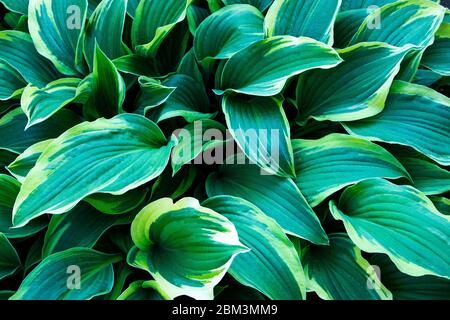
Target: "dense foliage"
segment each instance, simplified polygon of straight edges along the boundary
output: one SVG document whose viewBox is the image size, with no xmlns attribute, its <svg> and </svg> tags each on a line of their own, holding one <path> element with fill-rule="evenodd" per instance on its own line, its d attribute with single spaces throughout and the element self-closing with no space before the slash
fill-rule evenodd
<svg viewBox="0 0 450 320">
<path fill-rule="evenodd" d="M 450 99 L 445 95 L 450 85 L 450 12 L 439 1 L 421 0 L 1 0 L 0 43 L 0 299 L 171 299 L 185 297 L 200 299 L 450 299 Z"/>
</svg>

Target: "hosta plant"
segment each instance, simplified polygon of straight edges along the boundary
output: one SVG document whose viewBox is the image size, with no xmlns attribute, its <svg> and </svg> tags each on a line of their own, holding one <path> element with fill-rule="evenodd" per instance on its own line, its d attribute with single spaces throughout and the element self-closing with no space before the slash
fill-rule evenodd
<svg viewBox="0 0 450 320">
<path fill-rule="evenodd" d="M 450 82 L 450 12 L 444 2 L 427 0 L 17 0 L 1 0 L 0 41 L 0 299 L 95 299 L 114 300 L 195 299 L 339 299 L 450 299 L 450 100 L 447 95 Z"/>
</svg>

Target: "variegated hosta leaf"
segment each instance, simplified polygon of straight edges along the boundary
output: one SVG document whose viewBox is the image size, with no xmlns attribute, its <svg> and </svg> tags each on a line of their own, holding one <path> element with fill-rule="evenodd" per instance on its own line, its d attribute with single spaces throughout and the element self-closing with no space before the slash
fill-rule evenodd
<svg viewBox="0 0 450 320">
<path fill-rule="evenodd" d="M 194 48 L 196 56 L 198 60 L 213 59 L 225 59 L 229 58 L 234 54 L 247 47 L 253 43 L 264 39 L 264 33 L 263 28 L 264 18 L 260 11 L 254 7 L 249 5 L 230 5 L 218 10 L 208 17 L 201 23 L 194 36 Z"/>
<path fill-rule="evenodd" d="M 259 208 L 267 215 L 272 218 L 288 233 L 318 244 L 328 244 L 328 239 L 317 217 L 291 178 L 284 178 L 269 174 L 263 171 L 257 165 L 241 164 L 234 164 L 226 164 L 221 166 L 218 172 L 210 175 L 206 182 L 206 190 L 209 197 L 221 195 L 228 195 L 242 198 L 248 200 Z"/>
<path fill-rule="evenodd" d="M 52 81 L 58 79 L 60 75 L 51 62 L 42 57 L 36 50 L 29 34 L 20 31 L 4 30 L 0 32 L 0 60 L 8 64 L 18 72 L 27 82 L 39 87 L 43 87 Z"/>
<path fill-rule="evenodd" d="M 74 248 L 68 250 L 56 253 L 47 257 L 34 269 L 28 275 L 23 281 L 18 290 L 11 298 L 11 300 L 87 300 L 99 295 L 105 294 L 112 290 L 114 279 L 114 274 L 112 264 L 121 260 L 121 256 L 109 255 L 87 248 Z"/>
<path fill-rule="evenodd" d="M 312 38 L 325 43 L 333 44 L 333 26 L 342 0 L 275 0 L 267 13 L 265 20 L 265 24 L 266 34 L 268 37 L 280 35 L 289 35 L 297 37 L 302 36 Z"/>
<path fill-rule="evenodd" d="M 350 134 L 360 136 L 373 141 L 381 141 L 389 143 L 405 145 L 412 147 L 435 161 L 443 165 L 450 165 L 450 132 L 448 129 L 450 126 L 450 99 L 447 97 L 429 88 L 423 86 L 397 81 L 395 81 L 392 87 L 387 100 L 385 108 L 382 113 L 374 117 L 358 121 L 345 123 L 344 126 Z"/>
<path fill-rule="evenodd" d="M 128 288 L 121 293 L 117 300 L 147 300 L 145 301 L 152 300 L 170 300 L 170 297 L 166 295 L 157 282 L 152 280 L 150 281 L 145 281 L 139 280 L 141 281 L 136 281 L 130 284 Z"/>
<path fill-rule="evenodd" d="M 242 4 L 249 4 L 257 8 L 262 12 L 263 12 L 270 6 L 273 1 L 274 0 L 222 0 L 222 1 L 225 5 Z"/>
<path fill-rule="evenodd" d="M 35 234 L 45 228 L 47 224 L 47 219 L 44 217 L 34 220 L 27 225 L 21 228 L 12 228 L 12 210 L 21 185 L 13 178 L 7 175 L 0 174 L 0 233 L 9 238 L 24 238 Z"/>
<path fill-rule="evenodd" d="M 8 239 L 4 234 L 0 232 L 0 280 L 6 277 L 14 274 L 21 266 L 21 262 L 19 257 L 15 249 L 12 245 Z"/>
<path fill-rule="evenodd" d="M 450 76 L 450 11 L 446 16 L 448 21 L 444 21 L 438 30 L 435 34 L 435 40 L 433 44 L 425 51 L 422 59 L 421 64 L 439 74 L 446 76 Z"/>
<path fill-rule="evenodd" d="M 230 274 L 242 284 L 255 288 L 270 298 L 276 300 L 297 300 L 304 299 L 306 295 L 305 284 L 305 278 L 299 258 L 293 244 L 285 234 L 280 226 L 255 206 L 246 200 L 229 196 L 218 196 L 205 201 L 203 205 L 225 216 L 234 224 L 240 236 L 242 243 L 249 248 L 249 252 L 242 253 L 235 258 L 229 270 Z"/>
<path fill-rule="evenodd" d="M 162 82 L 162 85 L 168 88 L 176 88 L 163 104 L 156 108 L 147 109 L 149 118 L 158 123 L 158 122 L 175 117 L 182 117 L 188 122 L 212 117 L 214 113 L 211 113 L 210 103 L 203 84 L 187 75 L 178 74 L 176 75 L 172 75 Z"/>
<path fill-rule="evenodd" d="M 394 300 L 450 300 L 450 280 L 434 276 L 427 276 L 415 277 L 407 275 L 399 271 L 386 255 L 376 254 L 369 259 L 373 267 L 379 269 L 380 278 L 382 282 L 389 290 L 392 294 Z"/>
<path fill-rule="evenodd" d="M 132 210 L 142 202 L 147 192 L 145 189 L 134 189 L 122 195 L 99 194 L 95 194 L 84 199 L 98 210 L 107 214 L 121 214 Z M 47 140 L 37 143 L 26 150 L 21 154 L 12 162 L 8 165 L 7 169 L 19 182 L 23 182 L 28 173 L 35 165 L 40 156 L 51 142 L 53 140 Z M 19 184 L 15 196 L 19 192 L 20 186 Z M 13 206 L 13 202 L 11 203 L 11 210 Z"/>
<path fill-rule="evenodd" d="M 419 66 L 421 57 L 425 48 L 433 42 L 434 38 L 434 34 L 441 23 L 445 12 L 445 8 L 431 1 L 415 0 L 400 0 L 379 9 L 375 9 L 364 21 L 352 39 L 351 44 L 367 41 L 381 41 L 399 47 L 410 46 L 414 46 L 413 50 L 409 52 L 407 57 L 403 63 L 402 68 L 397 78 L 401 80 L 409 81 L 413 79 L 416 72 Z"/>
<path fill-rule="evenodd" d="M 308 280 L 307 285 L 309 289 L 314 291 L 318 294 L 320 298 L 328 300 L 381 300 L 392 299 L 392 295 L 377 278 L 373 269 L 367 260 L 362 257 L 361 252 L 350 240 L 345 234 L 336 233 L 329 235 L 330 242 L 329 246 L 312 246 L 307 247 L 303 250 L 302 259 L 304 262 L 305 273 Z"/>
<path fill-rule="evenodd" d="M 132 27 L 131 34 L 132 43 L 137 53 L 141 55 L 154 57 L 160 45 L 177 23 L 181 22 L 185 19 L 187 7 L 190 5 L 193 0 L 168 0 L 164 1 L 154 0 L 142 0 L 137 8 Z"/>
<path fill-rule="evenodd" d="M 155 107 L 159 106 L 165 102 L 177 88 L 175 87 L 169 87 L 162 84 L 160 80 L 155 79 L 147 77 L 139 77 L 138 81 L 141 88 L 140 94 L 138 96 L 136 100 L 136 109 L 135 113 L 146 115 L 147 111 Z"/>
<path fill-rule="evenodd" d="M 222 139 L 225 135 L 225 127 L 220 123 L 216 121 L 208 119 L 204 119 L 189 124 L 178 132 L 177 133 L 178 144 L 172 149 L 171 164 L 174 175 L 180 170 L 182 166 L 197 158 L 201 153 L 219 146 L 223 145 L 224 141 Z"/>
<path fill-rule="evenodd" d="M 219 94 L 228 91 L 259 96 L 272 96 L 280 93 L 289 78 L 311 69 L 320 68 L 326 69 L 334 67 L 342 62 L 338 54 L 331 47 L 312 39 L 304 37 L 297 38 L 290 36 L 276 36 L 255 43 L 233 55 L 226 63 L 222 71 L 220 78 L 220 90 L 214 90 Z"/>
<path fill-rule="evenodd" d="M 21 106 L 28 119 L 27 128 L 44 121 L 53 115 L 59 110 L 65 106 L 73 102 L 84 102 L 90 94 L 90 86 L 83 85 L 83 82 L 77 78 L 63 78 L 50 83 L 41 89 L 32 85 L 28 85 L 23 92 L 21 99 Z"/>
<path fill-rule="evenodd" d="M 84 28 L 88 5 L 86 0 L 30 0 L 28 8 L 28 28 L 36 49 L 43 56 L 50 60 L 61 73 L 71 76 L 78 76 L 81 70 L 82 46 L 80 44 L 81 35 Z"/>
<path fill-rule="evenodd" d="M 35 167 L 29 172 L 24 182 L 15 204 L 13 217 L 14 225 L 19 226 L 25 225 L 31 220 L 45 213 L 60 214 L 68 211 L 84 198 L 95 193 L 107 193 L 119 195 L 135 188 L 157 177 L 164 169 L 167 164 L 174 142 L 167 142 L 159 128 L 152 122 L 139 115 L 123 114 L 109 120 L 99 119 L 94 122 L 85 122 L 70 129 L 58 138 L 52 141 L 38 160 Z"/>
<path fill-rule="evenodd" d="M 228 127 L 233 137 L 241 149 L 249 158 L 253 162 L 270 173 L 288 177 L 295 176 L 294 162 L 290 137 L 290 128 L 289 123 L 282 106 L 283 101 L 275 97 L 249 97 L 242 95 L 230 94 L 226 94 L 222 101 L 222 106 Z"/>
<path fill-rule="evenodd" d="M 383 110 L 386 98 L 393 80 L 399 70 L 401 62 L 408 50 L 404 48 L 398 48 L 381 43 L 361 43 L 338 51 L 345 62 L 329 70 L 314 70 L 300 78 L 297 90 L 297 104 L 299 108 L 299 121 L 304 122 L 312 117 L 316 120 L 349 121 L 371 117 L 379 113 Z"/>
<path fill-rule="evenodd" d="M 69 212 L 65 214 L 52 217 L 45 234 L 45 238 L 42 250 L 42 257 L 44 258 L 54 253 L 77 247 L 92 248 L 104 232 L 116 225 L 127 224 L 131 222 L 133 218 L 132 214 L 113 216 L 104 215 L 85 202 L 79 204 Z"/>
<path fill-rule="evenodd" d="M 79 123 L 81 120 L 79 116 L 70 110 L 61 110 L 48 119 L 44 122 L 27 129 L 28 118 L 19 107 L 4 115 L 0 120 L 0 135 L 2 138 L 0 141 L 0 149 L 7 150 L 18 154 L 24 151 L 29 147 L 38 142 L 56 137 L 68 129 Z"/>
<path fill-rule="evenodd" d="M 30 0 L 0 0 L 0 4 L 1 3 L 8 9 L 14 12 L 21 13 L 19 14 L 27 15 L 28 13 L 28 5 Z"/>
<path fill-rule="evenodd" d="M 30 170 L 34 167 L 37 161 L 40 156 L 51 142 L 53 140 L 51 139 L 45 140 L 32 145 L 20 154 L 14 161 L 9 164 L 6 168 L 21 184 L 25 178 L 28 174 Z"/>
<path fill-rule="evenodd" d="M 95 53 L 93 72 L 89 77 L 85 79 L 86 85 L 90 85 L 90 94 L 83 108 L 84 115 L 90 119 L 96 119 L 100 117 L 105 117 L 109 118 L 123 112 L 122 106 L 125 99 L 126 91 L 126 86 L 122 77 L 114 65 L 97 45 Z"/>
<path fill-rule="evenodd" d="M 396 158 L 380 146 L 365 140 L 342 134 L 331 134 L 319 140 L 293 140 L 293 144 L 296 174 L 295 182 L 312 207 L 319 204 L 329 196 L 347 186 L 371 178 L 399 178 L 404 177 L 409 178 L 409 174 Z"/>
<path fill-rule="evenodd" d="M 450 278 L 450 259 L 448 252 L 450 245 L 450 218 L 440 213 L 433 204 L 423 193 L 409 186 L 398 186 L 381 179 L 373 179 L 364 181 L 346 189 L 341 196 L 338 206 L 334 201 L 330 201 L 330 209 L 334 217 L 343 222 L 349 236 L 358 247 L 367 252 L 387 254 L 401 272 L 414 276 L 433 275 Z"/>
<path fill-rule="evenodd" d="M 233 224 L 225 217 L 210 209 L 201 206 L 197 200 L 192 198 L 185 198 L 175 203 L 170 198 L 164 198 L 151 203 L 138 214 L 132 224 L 131 233 L 135 246 L 128 255 L 128 260 L 131 265 L 149 271 L 165 293 L 171 298 L 184 295 L 199 299 L 213 299 L 213 287 L 220 281 L 227 271 L 235 256 L 247 250 L 239 241 L 238 234 Z"/>
<path fill-rule="evenodd" d="M 0 61 L 0 101 L 8 100 L 16 97 L 20 96 L 22 90 L 26 85 L 25 81 L 19 73 L 13 68 L 8 64 Z"/>
<path fill-rule="evenodd" d="M 83 39 L 84 55 L 88 64 L 92 70 L 96 53 L 96 47 L 98 46 L 107 57 L 112 60 L 121 56 L 129 51 L 122 42 L 122 35 L 124 26 L 127 2 L 126 0 L 102 0 L 95 10 L 87 23 Z"/>
<path fill-rule="evenodd" d="M 384 42 L 391 45 L 399 47 L 411 45 L 421 48 L 426 47 L 432 43 L 434 38 L 434 34 L 439 27 L 443 19 L 445 12 L 445 8 L 431 1 L 417 0 L 400 0 L 384 6 L 379 10 L 374 10 L 364 21 L 351 41 L 351 45 L 362 42 L 371 42 L 375 41 Z"/>
</svg>

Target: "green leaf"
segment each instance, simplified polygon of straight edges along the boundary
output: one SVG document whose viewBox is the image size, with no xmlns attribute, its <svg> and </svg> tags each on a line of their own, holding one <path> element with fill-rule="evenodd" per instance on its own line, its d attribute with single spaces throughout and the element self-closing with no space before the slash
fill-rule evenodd
<svg viewBox="0 0 450 320">
<path fill-rule="evenodd" d="M 115 59 L 112 61 L 118 70 L 124 73 L 130 74 L 138 76 L 148 76 L 159 77 L 163 75 L 163 71 L 161 71 L 160 66 L 156 63 L 155 59 L 144 57 L 134 54 L 128 54 Z"/>
<path fill-rule="evenodd" d="M 256 289 L 263 293 L 271 299 L 276 300 L 300 300 L 306 297 L 305 278 L 300 260 L 294 247 L 279 225 L 251 203 L 243 199 L 227 196 L 220 196 L 206 200 L 203 205 L 225 216 L 234 224 L 240 236 L 242 243 L 251 250 L 239 255 L 235 258 L 229 270 L 230 274 L 241 283 Z"/>
<path fill-rule="evenodd" d="M 85 99 L 90 92 L 90 88 L 82 85 L 82 80 L 75 78 L 63 78 L 50 83 L 41 89 L 30 84 L 25 89 L 21 98 L 21 106 L 28 119 L 27 128 L 47 120 L 59 110 L 65 106 L 73 102 L 84 102 Z"/>
<path fill-rule="evenodd" d="M 223 69 L 220 80 L 220 86 L 223 90 L 259 96 L 270 96 L 275 95 L 281 92 L 288 78 L 299 74 L 305 71 L 316 68 L 332 68 L 342 62 L 338 55 L 331 47 L 312 39 L 302 37 L 298 38 L 290 36 L 276 36 L 255 43 L 233 55 L 227 62 Z M 220 90 L 215 90 L 219 95 L 225 91 Z M 255 60 L 255 56 L 260 58 Z"/>
<path fill-rule="evenodd" d="M 427 195 L 431 195 L 444 193 L 450 190 L 450 172 L 440 167 L 425 157 L 415 152 L 415 156 L 398 157 L 398 158 L 403 165 L 410 174 L 413 182 L 413 186 Z"/>
<path fill-rule="evenodd" d="M 342 0 L 341 11 L 344 11 L 358 9 L 366 9 L 371 6 L 375 5 L 379 7 L 381 7 L 387 4 L 392 3 L 398 1 L 396 0 Z"/>
<path fill-rule="evenodd" d="M 32 0 L 28 8 L 28 28 L 36 49 L 40 54 L 50 60 L 61 73 L 71 76 L 78 76 L 81 70 L 77 66 L 81 65 L 82 53 L 82 46 L 79 44 L 86 18 L 88 5 L 86 0 Z"/>
<path fill-rule="evenodd" d="M 8 100 L 12 98 L 18 97 L 21 93 L 21 89 L 23 89 L 26 85 L 21 75 L 13 68 L 9 65 L 0 61 L 0 101 Z"/>
<path fill-rule="evenodd" d="M 98 46 L 107 57 L 112 60 L 117 58 L 129 52 L 129 49 L 122 43 L 122 35 L 124 27 L 126 13 L 127 1 L 121 0 L 102 0 L 93 13 L 87 24 L 83 39 L 84 47 L 84 55 L 91 70 L 94 64 L 96 53 L 96 47 Z"/>
<path fill-rule="evenodd" d="M 449 199 L 442 197 L 430 197 L 430 199 L 438 210 L 440 212 L 445 215 L 450 216 L 450 199 Z"/>
<path fill-rule="evenodd" d="M 11 298 L 11 300 L 85 300 L 107 293 L 112 290 L 114 275 L 112 264 L 120 260 L 120 257 L 106 254 L 86 248 L 74 248 L 65 251 L 56 253 L 43 260 L 24 280 L 17 291 Z M 73 289 L 77 287 L 77 277 L 79 274 L 79 289 Z"/>
<path fill-rule="evenodd" d="M 396 158 L 380 146 L 362 139 L 342 134 L 331 134 L 317 140 L 292 140 L 294 152 L 296 175 L 295 182 L 311 206 L 315 207 L 328 197 L 346 186 L 371 178 L 394 178 L 409 177 L 408 173 Z"/>
<path fill-rule="evenodd" d="M 345 128 L 350 134 L 360 136 L 373 141 L 379 141 L 410 146 L 435 161 L 443 165 L 450 165 L 450 133 L 448 129 L 450 126 L 450 99 L 429 88 L 423 86 L 397 81 L 395 81 L 392 87 L 387 100 L 385 108 L 382 113 L 374 117 L 354 122 L 349 122 L 344 124 Z"/>
<path fill-rule="evenodd" d="M 8 64 L 20 73 L 20 74 L 27 82 L 37 86 L 42 87 L 59 78 L 59 74 L 50 61 L 39 55 L 35 48 L 31 38 L 29 34 L 23 32 L 10 30 L 0 31 L 0 61 Z"/>
<path fill-rule="evenodd" d="M 128 0 L 127 8 L 127 12 L 133 19 L 136 13 L 137 8 L 141 0 Z"/>
<path fill-rule="evenodd" d="M 195 33 L 202 21 L 210 15 L 210 14 L 209 10 L 198 5 L 194 3 L 193 3 L 188 7 L 187 11 L 186 16 L 188 23 L 189 29 L 192 35 L 195 35 Z"/>
<path fill-rule="evenodd" d="M 228 195 L 243 198 L 249 201 L 255 205 L 267 215 L 272 218 L 288 233 L 318 244 L 328 244 L 328 239 L 317 217 L 295 184 L 292 179 L 269 175 L 254 165 L 227 164 L 221 166 L 218 172 L 210 175 L 206 182 L 206 190 L 209 197 L 221 195 Z"/>
<path fill-rule="evenodd" d="M 337 15 L 334 27 L 334 37 L 335 41 L 334 46 L 338 48 L 346 48 L 350 42 L 352 38 L 358 30 L 360 26 L 369 14 L 369 10 L 365 9 L 355 9 L 341 12 Z"/>
<path fill-rule="evenodd" d="M 24 274 L 28 274 L 34 267 L 42 261 L 42 250 L 44 239 L 44 235 L 40 234 L 37 238 L 29 248 L 25 261 L 23 268 L 23 270 Z"/>
<path fill-rule="evenodd" d="M 242 4 L 249 4 L 257 8 L 262 12 L 263 12 L 270 6 L 273 1 L 274 0 L 222 0 L 222 1 L 225 5 Z"/>
<path fill-rule="evenodd" d="M 139 189 L 134 189 L 129 191 L 124 194 L 120 195 L 116 195 L 104 194 L 100 193 L 92 195 L 83 200 L 87 202 L 99 211 L 105 214 L 114 215 L 120 215 L 131 211 L 138 207 L 145 200 L 148 190 L 144 188 Z"/>
<path fill-rule="evenodd" d="M 239 241 L 238 234 L 233 224 L 223 216 L 212 210 L 201 206 L 197 200 L 192 198 L 185 198 L 175 203 L 169 198 L 163 198 L 148 205 L 137 215 L 131 226 L 131 235 L 136 246 L 131 250 L 128 256 L 128 261 L 131 265 L 149 271 L 162 289 L 171 299 L 184 294 L 197 299 L 213 299 L 213 287 L 220 281 L 227 271 L 235 256 L 247 250 Z"/>
<path fill-rule="evenodd" d="M 185 54 L 180 63 L 177 69 L 177 73 L 186 75 L 200 82 L 203 82 L 203 76 L 201 72 L 195 56 L 194 49 L 192 48 Z"/>
<path fill-rule="evenodd" d="M 5 114 L 0 120 L 0 135 L 2 139 L 0 142 L 0 149 L 2 149 L 17 153 L 21 153 L 34 144 L 47 139 L 55 138 L 69 128 L 79 123 L 80 121 L 80 117 L 70 110 L 61 110 L 48 119 L 44 122 L 27 129 L 26 128 L 28 121 L 27 117 L 19 107 Z"/>
<path fill-rule="evenodd" d="M 270 97 L 248 97 L 241 95 L 226 94 L 222 102 L 222 106 L 228 127 L 233 137 L 239 146 L 252 162 L 269 172 L 275 174 L 288 177 L 295 176 L 293 153 L 290 138 L 290 128 L 288 120 L 282 106 L 283 101 L 278 98 Z"/>
<path fill-rule="evenodd" d="M 21 262 L 19 257 L 15 249 L 4 234 L 0 232 L 0 280 L 15 273 L 19 269 L 21 268 Z"/>
<path fill-rule="evenodd" d="M 0 26 L 1 30 L 6 29 L 11 29 L 20 31 L 25 32 L 27 32 L 27 17 L 15 12 L 6 12 L 4 15 L 4 23 Z"/>
<path fill-rule="evenodd" d="M 5 301 L 10 299 L 9 298 L 15 293 L 15 291 L 5 290 L 1 290 L 0 293 L 0 301 L 5 300 Z"/>
<path fill-rule="evenodd" d="M 101 300 L 117 300 L 120 295 L 124 289 L 125 284 L 128 280 L 128 277 L 132 275 L 133 272 L 126 262 L 119 262 L 121 263 L 116 264 L 114 268 L 115 277 L 113 289 L 107 294 L 101 297 Z"/>
<path fill-rule="evenodd" d="M 83 112 L 89 119 L 96 119 L 100 117 L 105 117 L 109 118 L 123 112 L 122 106 L 125 99 L 126 91 L 125 83 L 122 77 L 114 65 L 102 51 L 99 47 L 96 47 L 93 72 L 89 78 L 90 88 L 92 92 L 84 106 Z"/>
<path fill-rule="evenodd" d="M 28 14 L 28 8 L 29 0 L 0 0 L 0 1 L 7 9 L 21 14 L 26 15 Z"/>
<path fill-rule="evenodd" d="M 223 8 L 215 12 L 204 20 L 198 28 L 194 36 L 194 48 L 196 56 L 198 60 L 215 59 L 227 59 L 239 51 L 260 40 L 264 39 L 264 32 L 263 28 L 264 18 L 260 11 L 254 7 L 249 5 L 231 5 Z"/>
<path fill-rule="evenodd" d="M 119 300 L 147 300 L 145 301 L 154 300 L 170 300 L 170 297 L 165 294 L 159 285 L 156 281 L 145 281 L 139 280 L 141 281 L 136 281 L 130 284 L 128 288 L 116 299 Z"/>
<path fill-rule="evenodd" d="M 162 82 L 162 85 L 169 88 L 176 88 L 164 103 L 157 108 L 153 108 L 153 110 L 149 111 L 149 118 L 158 123 L 164 120 L 176 117 L 182 117 L 188 122 L 207 118 L 211 118 L 213 114 L 210 109 L 210 103 L 204 85 L 200 82 L 186 75 L 176 74 L 169 77 Z"/>
<path fill-rule="evenodd" d="M 26 224 L 31 220 L 45 213 L 60 214 L 68 211 L 84 198 L 95 193 L 107 193 L 119 195 L 136 188 L 160 175 L 167 164 L 174 141 L 167 142 L 160 129 L 152 122 L 139 115 L 124 114 L 109 120 L 99 119 L 94 122 L 86 122 L 73 127 L 58 138 L 51 142 L 27 176 L 16 201 L 13 216 L 14 225 L 18 227 Z"/>
<path fill-rule="evenodd" d="M 431 86 L 437 82 L 442 79 L 442 75 L 439 74 L 434 72 L 434 71 L 422 69 L 418 69 L 416 73 L 413 83 L 425 86 Z"/>
<path fill-rule="evenodd" d="M 7 166 L 7 169 L 21 184 L 29 172 L 35 165 L 38 159 L 42 153 L 47 147 L 51 143 L 52 139 L 48 140 L 44 140 L 33 145 L 28 148 L 23 152 L 12 162 Z"/>
<path fill-rule="evenodd" d="M 392 82 L 399 70 L 401 62 L 407 52 L 407 49 L 396 48 L 383 43 L 361 43 L 354 46 L 337 51 L 345 61 L 335 68 L 328 70 L 315 70 L 300 78 L 297 90 L 297 104 L 299 108 L 299 116 L 298 121 L 304 122 L 311 118 L 321 121 L 325 120 L 338 121 L 351 121 L 374 116 L 382 111 Z"/>
<path fill-rule="evenodd" d="M 173 149 L 171 159 L 171 163 L 174 175 L 186 164 L 197 158 L 201 153 L 221 145 L 225 142 L 219 138 L 224 137 L 226 129 L 222 124 L 216 121 L 208 119 L 204 119 L 189 124 L 177 132 L 177 138 L 179 142 Z M 207 134 L 211 135 L 211 139 L 214 137 L 216 139 L 212 140 L 205 139 Z"/>
<path fill-rule="evenodd" d="M 193 183 L 197 176 L 198 172 L 195 166 L 184 166 L 174 175 L 172 174 L 172 170 L 167 169 L 161 174 L 153 185 L 151 195 L 151 199 L 159 199 L 165 197 L 176 199 L 182 196 L 192 187 Z"/>
<path fill-rule="evenodd" d="M 367 252 L 387 254 L 401 272 L 414 276 L 433 275 L 450 278 L 450 258 L 447 253 L 450 240 L 450 218 L 440 213 L 429 199 L 421 192 L 409 186 L 398 186 L 382 179 L 373 179 L 364 181 L 346 189 L 341 196 L 338 207 L 332 200 L 330 204 L 330 209 L 335 219 L 342 220 L 349 236 L 358 247 Z"/>
<path fill-rule="evenodd" d="M 341 2 L 340 0 L 305 0 L 301 1 L 295 0 L 275 0 L 267 13 L 265 20 L 265 25 L 266 35 L 269 37 L 280 35 L 289 35 L 297 37 L 303 36 L 315 39 L 324 43 L 333 44 L 333 27 Z"/>
<path fill-rule="evenodd" d="M 47 219 L 44 217 L 37 219 L 29 223 L 28 225 L 21 228 L 12 228 L 12 212 L 15 201 L 20 189 L 20 183 L 16 180 L 8 175 L 0 174 L 0 233 L 11 239 L 18 238 L 24 238 L 37 233 L 46 227 L 47 223 Z"/>
<path fill-rule="evenodd" d="M 362 257 L 361 252 L 348 238 L 345 234 L 329 234 L 330 246 L 310 246 L 304 249 L 302 256 L 304 263 L 305 273 L 308 280 L 308 287 L 317 293 L 320 298 L 327 300 L 379 300 L 392 299 L 392 295 L 377 278 L 371 265 Z"/>
<path fill-rule="evenodd" d="M 381 281 L 392 293 L 394 300 L 450 300 L 450 282 L 449 280 L 433 276 L 412 277 L 400 272 L 397 268 L 386 255 L 376 254 L 370 258 L 371 264 L 379 268 L 380 270 Z"/>
<path fill-rule="evenodd" d="M 192 0 L 168 0 L 164 1 L 154 0 L 142 0 L 137 8 L 131 31 L 131 39 L 137 54 L 145 56 L 154 57 L 159 47 L 164 39 L 177 24 L 185 19 L 187 7 L 191 4 Z"/>
<path fill-rule="evenodd" d="M 139 95 L 136 100 L 136 109 L 135 113 L 146 115 L 147 111 L 162 104 L 167 101 L 171 95 L 176 89 L 176 87 L 169 87 L 162 84 L 161 85 L 161 81 L 152 78 L 146 77 L 139 77 L 138 81 L 141 89 Z"/>
<path fill-rule="evenodd" d="M 82 202 L 69 212 L 63 215 L 53 216 L 49 224 L 48 229 L 45 235 L 44 244 L 42 250 L 42 256 L 44 258 L 54 253 L 77 247 L 92 248 L 104 233 L 113 226 L 130 223 L 133 219 L 133 215 L 117 216 L 111 216 L 105 215 L 95 209 L 89 204 Z"/>
<path fill-rule="evenodd" d="M 400 0 L 393 3 L 385 5 L 379 10 L 375 10 L 366 18 L 353 38 L 350 44 L 354 44 L 362 42 L 384 42 L 394 46 L 401 47 L 411 45 L 421 48 L 426 47 L 432 43 L 434 38 L 434 34 L 439 27 L 443 19 L 445 12 L 445 8 L 431 1 L 415 0 Z M 380 26 L 375 25 L 377 21 L 380 21 Z"/>
<path fill-rule="evenodd" d="M 450 23 L 443 23 L 439 29 L 435 34 L 435 40 L 433 44 L 425 51 L 422 59 L 421 64 L 439 74 L 446 76 L 450 76 Z"/>
</svg>

